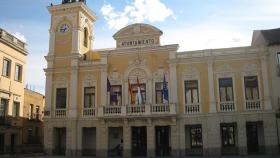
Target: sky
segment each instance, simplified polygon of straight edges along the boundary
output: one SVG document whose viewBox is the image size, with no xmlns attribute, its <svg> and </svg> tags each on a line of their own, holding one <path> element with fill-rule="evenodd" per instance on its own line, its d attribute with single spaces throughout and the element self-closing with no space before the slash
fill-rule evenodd
<svg viewBox="0 0 280 158">
<path fill-rule="evenodd" d="M 112 36 L 120 29 L 130 24 L 138 22 L 150 24 L 155 26 L 164 32 L 161 38 L 161 44 L 179 44 L 179 51 L 221 48 L 245 46 L 250 46 L 253 30 L 260 30 L 278 28 L 280 27 L 280 0 L 87 0 L 87 6 L 97 14 L 98 19 L 95 23 L 95 38 L 93 46 L 94 49 L 103 48 L 111 48 L 115 47 L 115 42 Z M 56 4 L 60 4 L 62 0 L 0 0 L 0 27 L 13 34 L 28 43 L 28 53 L 27 61 L 26 83 L 34 90 L 44 94 L 45 87 L 45 75 L 43 69 L 47 67 L 44 57 L 48 54 L 50 17 L 47 8 L 51 3 Z"/>
</svg>

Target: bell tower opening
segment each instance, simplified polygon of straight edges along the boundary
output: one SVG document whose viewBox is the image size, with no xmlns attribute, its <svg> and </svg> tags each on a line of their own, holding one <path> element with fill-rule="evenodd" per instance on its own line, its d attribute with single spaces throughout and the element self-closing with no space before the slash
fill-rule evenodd
<svg viewBox="0 0 280 158">
<path fill-rule="evenodd" d="M 84 2 L 86 5 L 86 0 L 62 0 L 62 4 L 70 3 L 79 2 Z"/>
</svg>

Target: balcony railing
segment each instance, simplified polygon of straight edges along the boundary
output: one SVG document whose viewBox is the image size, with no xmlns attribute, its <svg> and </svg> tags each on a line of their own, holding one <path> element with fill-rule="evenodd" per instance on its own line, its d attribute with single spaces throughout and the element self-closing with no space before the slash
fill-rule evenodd
<svg viewBox="0 0 280 158">
<path fill-rule="evenodd" d="M 66 109 L 56 109 L 55 112 L 55 118 L 65 118 L 66 116 Z"/>
<path fill-rule="evenodd" d="M 118 117 L 123 116 L 121 117 L 132 116 L 140 116 L 159 115 L 165 115 L 176 114 L 175 105 L 173 104 L 169 104 L 165 105 L 136 105 L 118 106 L 104 106 L 100 108 L 99 107 L 98 116 L 101 117 Z"/>
<path fill-rule="evenodd" d="M 219 104 L 220 106 L 219 111 L 222 112 L 231 112 L 235 111 L 235 106 L 234 101 L 228 101 L 224 102 L 220 102 Z"/>
<path fill-rule="evenodd" d="M 198 103 L 192 103 L 190 104 L 186 104 L 185 107 L 185 113 L 188 114 L 195 114 L 200 113 L 200 104 Z"/>
<path fill-rule="evenodd" d="M 94 108 L 84 108 L 83 111 L 83 116 L 86 117 L 95 117 L 96 115 L 96 109 Z"/>
<path fill-rule="evenodd" d="M 261 108 L 261 101 L 259 100 L 246 100 L 246 110 L 249 111 L 261 110 L 262 106 Z"/>
</svg>

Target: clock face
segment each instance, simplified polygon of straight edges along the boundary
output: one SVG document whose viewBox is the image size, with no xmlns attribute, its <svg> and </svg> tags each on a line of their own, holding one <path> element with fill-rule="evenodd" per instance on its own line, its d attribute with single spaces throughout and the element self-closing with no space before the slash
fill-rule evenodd
<svg viewBox="0 0 280 158">
<path fill-rule="evenodd" d="M 70 26 L 67 24 L 62 24 L 59 29 L 59 32 L 62 33 L 66 33 L 70 30 Z"/>
</svg>

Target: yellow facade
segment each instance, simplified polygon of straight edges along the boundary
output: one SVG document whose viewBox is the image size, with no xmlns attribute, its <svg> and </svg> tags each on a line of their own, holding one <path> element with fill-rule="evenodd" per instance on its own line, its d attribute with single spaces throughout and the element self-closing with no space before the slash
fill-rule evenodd
<svg viewBox="0 0 280 158">
<path fill-rule="evenodd" d="M 50 154 L 114 156 L 145 156 L 149 157 L 160 156 L 210 155 L 239 154 L 250 154 L 253 149 L 251 139 L 245 132 L 252 132 L 252 127 L 257 127 L 259 135 L 257 144 L 259 153 L 275 153 L 277 144 L 276 138 L 275 113 L 276 105 L 271 102 L 271 84 L 268 78 L 268 64 L 266 47 L 257 46 L 178 52 L 178 45 L 161 45 L 160 40 L 162 31 L 153 26 L 139 23 L 130 25 L 117 32 L 113 37 L 116 41 L 116 48 L 92 50 L 93 24 L 96 19 L 95 14 L 81 1 L 73 3 L 67 3 L 48 7 L 52 19 L 50 29 L 50 50 L 46 57 L 49 66 L 45 69 L 46 75 L 45 136 L 45 151 Z M 144 85 L 141 91 L 141 96 L 145 103 L 141 104 L 132 103 L 129 90 L 128 80 L 133 86 L 137 84 L 137 80 Z M 157 101 L 164 95 L 157 95 L 159 83 L 162 83 L 165 75 L 168 89 L 168 99 Z M 200 131 L 199 150 L 193 149 L 193 142 L 190 136 L 193 130 Z M 117 101 L 113 101 L 112 91 L 107 92 L 108 85 L 107 80 L 109 80 L 111 87 L 118 88 L 117 94 Z M 249 98 L 248 84 L 253 79 L 253 99 Z M 196 85 L 190 97 L 188 87 L 189 83 Z M 144 145 L 137 145 L 138 141 L 133 138 L 138 136 Z M 231 132 L 232 137 L 224 137 L 223 132 Z M 158 145 L 157 141 L 164 141 L 165 146 Z M 93 58 L 92 52 L 99 57 Z M 134 86 L 133 94 L 137 93 Z M 86 39 L 88 46 L 84 46 Z M 161 130 L 169 134 L 164 135 Z M 53 137 L 53 141 L 46 141 Z M 137 135 L 137 131 L 143 134 Z M 158 140 L 162 136 L 167 137 Z M 164 93 L 162 88 L 160 93 Z M 119 146 L 123 146 L 120 151 Z"/>
<path fill-rule="evenodd" d="M 0 79 L 0 83 L 1 117 L 0 133 L 1 141 L 0 153 L 19 152 L 18 145 L 21 145 L 22 133 L 21 128 L 23 124 L 22 116 L 23 118 L 24 93 L 25 74 L 26 68 L 26 57 L 27 55 L 26 44 L 4 30 L 0 29 L 0 72 L 1 74 Z M 20 67 L 16 72 L 16 66 Z M 10 61 L 8 65 L 6 61 Z"/>
</svg>

